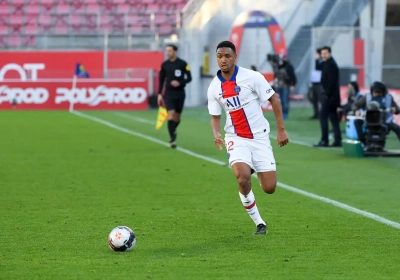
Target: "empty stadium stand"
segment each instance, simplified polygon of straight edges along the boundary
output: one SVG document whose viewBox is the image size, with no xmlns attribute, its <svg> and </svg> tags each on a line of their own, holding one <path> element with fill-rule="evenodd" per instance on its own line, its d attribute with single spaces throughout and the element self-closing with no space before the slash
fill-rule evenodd
<svg viewBox="0 0 400 280">
<path fill-rule="evenodd" d="M 54 36 L 101 35 L 107 30 L 110 35 L 121 34 L 141 34 L 158 34 L 162 36 L 176 33 L 181 23 L 180 12 L 189 0 L 57 0 L 0 0 L 0 48 L 19 47 L 34 47 L 38 36 Z"/>
</svg>

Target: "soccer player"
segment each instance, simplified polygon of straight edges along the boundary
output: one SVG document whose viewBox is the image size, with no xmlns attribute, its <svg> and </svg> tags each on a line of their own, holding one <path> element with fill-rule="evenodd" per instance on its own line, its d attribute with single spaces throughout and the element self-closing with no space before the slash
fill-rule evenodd
<svg viewBox="0 0 400 280">
<path fill-rule="evenodd" d="M 220 151 L 225 144 L 228 154 L 229 163 L 237 179 L 240 199 L 247 212 L 256 224 L 256 235 L 267 233 L 267 225 L 259 213 L 251 186 L 251 173 L 257 172 L 258 180 L 264 192 L 271 194 L 275 192 L 277 182 L 276 171 L 276 165 L 269 137 L 270 128 L 268 122 L 264 117 L 261 107 L 262 103 L 269 101 L 272 106 L 276 120 L 278 132 L 277 139 L 279 147 L 285 146 L 289 142 L 283 119 L 280 99 L 262 75 L 257 72 L 237 66 L 235 62 L 237 57 L 235 45 L 229 41 L 223 41 L 216 48 L 217 61 L 220 69 L 208 88 L 208 109 L 211 116 L 211 125 L 214 136 L 214 142 Z M 225 142 L 220 133 L 221 126 L 220 122 L 221 114 L 221 107 L 226 111 Z"/>
<path fill-rule="evenodd" d="M 185 98 L 185 85 L 190 82 L 192 79 L 189 66 L 185 61 L 177 57 L 178 48 L 174 45 L 168 45 L 166 48 L 166 52 L 168 59 L 162 63 L 159 75 L 158 106 L 162 106 L 163 100 L 168 113 L 168 127 L 170 138 L 170 142 L 171 148 L 176 148 L 176 139 L 177 135 L 176 130 L 180 122 L 180 117 L 183 109 Z M 163 99 L 162 91 L 165 85 L 165 90 L 164 97 Z"/>
</svg>

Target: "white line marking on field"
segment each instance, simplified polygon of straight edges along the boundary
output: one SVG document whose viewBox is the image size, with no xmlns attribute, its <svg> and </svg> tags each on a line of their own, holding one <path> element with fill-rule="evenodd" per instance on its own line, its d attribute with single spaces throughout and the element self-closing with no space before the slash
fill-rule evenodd
<svg viewBox="0 0 400 280">
<path fill-rule="evenodd" d="M 311 198 L 333 205 L 337 207 L 360 215 L 400 230 L 400 223 L 395 222 L 382 217 L 372 213 L 362 210 L 356 208 L 340 202 L 305 191 L 299 189 L 282 183 L 278 182 L 278 186 L 286 190 Z M 112 123 L 99 118 L 95 117 L 79 112 L 75 111 L 70 111 L 77 116 L 91 120 L 125 133 L 139 137 L 166 147 L 169 147 L 169 143 L 165 142 L 153 137 L 140 133 L 133 131 L 129 129 L 118 126 Z M 206 161 L 214 163 L 222 166 L 226 165 L 226 163 L 212 158 L 195 153 L 186 149 L 180 148 L 178 146 L 177 150 L 191 156 L 202 159 Z"/>
<path fill-rule="evenodd" d="M 147 119 L 133 116 L 130 115 L 125 113 L 115 112 L 114 113 L 114 114 L 124 118 L 130 119 L 138 122 L 152 125 L 156 126 L 156 122 L 155 121 L 151 121 Z"/>
</svg>

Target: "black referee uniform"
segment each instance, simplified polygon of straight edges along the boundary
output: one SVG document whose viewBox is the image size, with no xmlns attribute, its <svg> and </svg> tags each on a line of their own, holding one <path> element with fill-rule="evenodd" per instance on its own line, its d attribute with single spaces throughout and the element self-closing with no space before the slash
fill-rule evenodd
<svg viewBox="0 0 400 280">
<path fill-rule="evenodd" d="M 178 114 L 181 114 L 183 109 L 185 98 L 185 87 L 192 79 L 189 66 L 185 61 L 177 57 L 174 61 L 168 59 L 162 63 L 160 72 L 159 77 L 159 87 L 158 94 L 161 94 L 165 84 L 164 102 L 166 107 L 167 111 L 174 111 Z M 168 127 L 171 138 L 171 143 L 175 142 L 176 138 L 176 127 L 180 124 L 180 119 L 176 120 L 168 120 Z M 179 86 L 175 87 L 171 85 L 171 81 L 175 81 L 179 82 Z"/>
</svg>

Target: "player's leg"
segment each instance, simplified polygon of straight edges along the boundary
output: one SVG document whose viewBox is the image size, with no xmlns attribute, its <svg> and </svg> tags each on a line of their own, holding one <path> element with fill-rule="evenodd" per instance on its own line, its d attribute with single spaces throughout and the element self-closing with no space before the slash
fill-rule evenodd
<svg viewBox="0 0 400 280">
<path fill-rule="evenodd" d="M 266 224 L 260 215 L 256 204 L 255 197 L 252 191 L 251 186 L 251 154 L 250 150 L 240 142 L 244 141 L 239 139 L 233 138 L 235 139 L 226 139 L 229 161 L 230 164 L 233 170 L 238 183 L 239 191 L 239 196 L 247 212 L 257 226 L 257 230 L 256 234 L 266 234 Z"/>
<path fill-rule="evenodd" d="M 181 120 L 181 115 L 183 110 L 185 99 L 185 94 L 184 94 L 178 98 L 175 103 L 175 115 L 174 120 L 176 125 L 176 129 L 179 125 Z"/>
<path fill-rule="evenodd" d="M 178 128 L 178 127 L 181 122 L 181 116 L 183 109 L 183 107 L 185 103 L 185 94 L 183 94 L 183 95 L 176 99 L 175 104 L 175 113 L 174 117 L 175 125 L 175 130 Z M 175 131 L 175 135 L 178 133 Z"/>
<path fill-rule="evenodd" d="M 258 179 L 263 191 L 269 194 L 273 194 L 275 191 L 277 182 L 276 171 L 276 163 L 274 157 L 272 147 L 268 135 L 267 135 L 262 139 L 255 139 L 250 142 L 251 144 L 252 163 L 257 173 Z"/>
<path fill-rule="evenodd" d="M 168 113 L 167 119 L 168 121 L 168 131 L 169 131 L 171 147 L 174 148 L 176 147 L 175 140 L 176 135 L 175 134 L 176 127 L 174 119 L 175 115 L 175 101 L 173 98 L 166 96 L 164 99 L 164 103 L 167 111 Z"/>
<path fill-rule="evenodd" d="M 237 179 L 238 184 L 239 188 L 239 196 L 241 200 L 244 207 L 249 215 L 256 225 L 258 230 L 253 234 L 266 234 L 267 232 L 266 224 L 259 213 L 254 194 L 251 187 L 251 170 L 250 166 L 246 163 L 242 162 L 237 162 L 232 165 L 232 168 Z"/>
<path fill-rule="evenodd" d="M 257 174 L 259 182 L 264 192 L 268 194 L 272 194 L 275 192 L 277 181 L 276 171 L 267 171 L 263 172 L 258 172 Z"/>
</svg>

